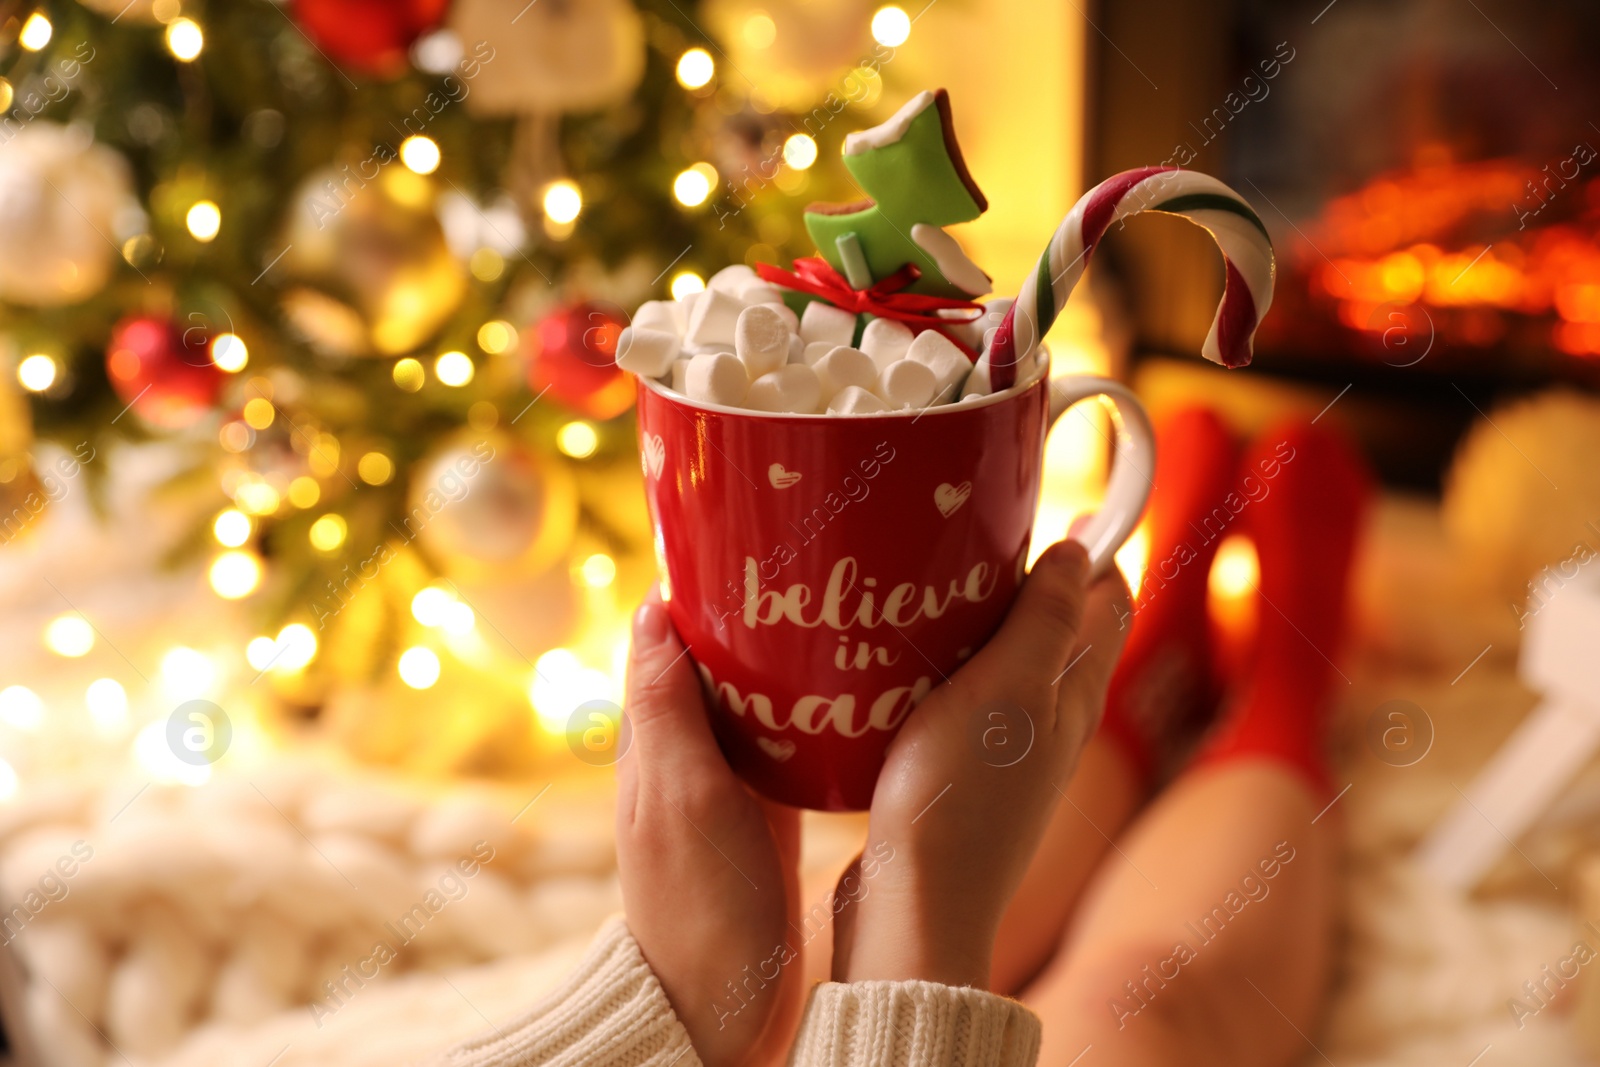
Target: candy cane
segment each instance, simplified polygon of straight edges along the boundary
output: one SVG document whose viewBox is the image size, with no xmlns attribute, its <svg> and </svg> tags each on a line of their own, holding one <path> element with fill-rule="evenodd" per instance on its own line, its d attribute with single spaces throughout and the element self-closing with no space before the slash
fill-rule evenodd
<svg viewBox="0 0 1600 1067">
<path fill-rule="evenodd" d="M 1122 172 L 1104 181 L 1082 197 L 1064 219 L 1003 320 L 985 357 L 991 388 L 997 392 L 1014 383 L 1017 363 L 1031 354 L 1055 320 L 1081 276 L 1097 243 L 1114 222 L 1147 210 L 1183 216 L 1211 233 L 1223 253 L 1226 275 L 1223 296 L 1202 350 L 1205 358 L 1231 368 L 1249 364 L 1253 334 L 1272 301 L 1275 271 L 1273 250 L 1264 225 L 1248 204 L 1227 185 L 1207 175 L 1172 167 L 1149 167 Z"/>
</svg>

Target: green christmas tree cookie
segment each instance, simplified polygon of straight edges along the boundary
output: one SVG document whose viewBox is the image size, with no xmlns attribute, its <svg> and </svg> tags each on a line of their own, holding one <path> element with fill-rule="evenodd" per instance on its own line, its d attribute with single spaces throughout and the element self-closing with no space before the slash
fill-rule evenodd
<svg viewBox="0 0 1600 1067">
<path fill-rule="evenodd" d="M 843 152 L 845 165 L 869 199 L 843 204 L 812 204 L 805 212 L 806 227 L 821 256 L 859 290 L 887 277 L 908 263 L 914 263 L 922 273 L 910 291 L 964 298 L 978 297 L 990 291 L 990 280 L 941 227 L 975 219 L 987 208 L 987 201 L 968 171 L 955 138 L 946 90 L 922 91 L 882 125 L 846 136 Z"/>
</svg>

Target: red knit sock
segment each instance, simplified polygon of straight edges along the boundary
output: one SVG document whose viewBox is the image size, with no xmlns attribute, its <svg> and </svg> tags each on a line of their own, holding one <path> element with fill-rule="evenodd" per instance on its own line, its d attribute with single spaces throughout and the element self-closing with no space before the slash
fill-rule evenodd
<svg viewBox="0 0 1600 1067">
<path fill-rule="evenodd" d="M 1351 562 L 1369 491 L 1365 469 L 1354 451 L 1334 432 L 1302 422 L 1280 426 L 1263 435 L 1249 449 L 1241 471 L 1267 490 L 1246 508 L 1243 519 L 1256 546 L 1260 564 L 1257 630 L 1251 673 L 1232 707 L 1195 762 L 1200 766 L 1245 758 L 1264 758 L 1285 764 L 1304 775 L 1320 793 L 1330 792 L 1323 746 L 1331 687 L 1348 684 L 1334 664 L 1343 634 Z"/>
<path fill-rule="evenodd" d="M 1157 461 L 1150 510 L 1150 553 L 1130 632 L 1109 689 L 1101 733 L 1122 750 L 1142 782 L 1162 774 L 1194 724 L 1208 720 L 1217 702 L 1219 689 L 1206 610 L 1207 578 L 1215 552 L 1234 516 L 1223 503 L 1236 482 L 1236 445 L 1220 418 L 1211 409 L 1191 408 L 1174 413 L 1157 425 Z"/>
</svg>

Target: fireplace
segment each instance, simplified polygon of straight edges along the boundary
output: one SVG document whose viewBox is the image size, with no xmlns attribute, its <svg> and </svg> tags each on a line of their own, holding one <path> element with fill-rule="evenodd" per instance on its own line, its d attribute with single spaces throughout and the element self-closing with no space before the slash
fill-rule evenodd
<svg viewBox="0 0 1600 1067">
<path fill-rule="evenodd" d="M 1167 161 L 1215 173 L 1255 203 L 1280 254 L 1277 298 L 1258 338 L 1254 375 L 1336 403 L 1337 417 L 1359 436 L 1381 474 L 1392 483 L 1434 489 L 1460 432 L 1481 412 L 1507 397 L 1555 384 L 1600 389 L 1600 114 L 1588 105 L 1600 96 L 1600 5 L 1571 1 L 1532 5 L 1490 0 L 1256 0 L 1199 4 L 1172 0 L 1130 0 L 1099 5 L 1090 51 L 1089 174 Z M 1207 236 L 1175 223 L 1139 221 L 1109 238 L 1097 268 L 1114 276 L 1134 327 L 1136 376 L 1170 364 L 1195 360 L 1220 288 L 1220 269 Z M 1202 387 L 1222 393 L 1249 386 L 1217 371 Z"/>
</svg>

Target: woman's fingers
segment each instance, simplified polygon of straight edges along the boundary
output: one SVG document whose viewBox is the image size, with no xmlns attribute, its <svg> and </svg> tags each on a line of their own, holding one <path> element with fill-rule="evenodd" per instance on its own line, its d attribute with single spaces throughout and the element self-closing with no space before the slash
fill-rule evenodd
<svg viewBox="0 0 1600 1067">
<path fill-rule="evenodd" d="M 1066 677 L 1077 675 L 1077 684 L 1090 686 L 1089 692 L 1102 694 L 1108 685 L 1132 622 L 1133 611 L 1130 591 L 1120 571 L 1113 569 L 1089 588 L 1085 596 L 1079 635 L 1073 653 L 1077 663 Z"/>
<path fill-rule="evenodd" d="M 622 807 L 630 810 L 641 789 L 653 790 L 679 788 L 691 783 L 699 790 L 735 785 L 732 774 L 718 748 L 707 718 L 702 692 L 689 655 L 676 634 L 664 605 L 653 592 L 635 614 L 627 678 L 626 717 L 632 740 L 619 765 Z"/>
<path fill-rule="evenodd" d="M 1066 668 L 1078 634 L 1085 601 L 1088 564 L 1086 551 L 1075 541 L 1061 541 L 1048 548 L 1034 564 L 1000 630 L 962 671 L 986 689 L 1003 693 L 1050 684 Z"/>
<path fill-rule="evenodd" d="M 1107 691 L 1132 620 L 1131 598 L 1126 583 L 1119 572 L 1114 568 L 1086 591 L 1080 629 L 1072 648 L 1068 666 L 1052 686 L 1056 691 L 1057 723 L 1064 729 L 1074 729 L 1080 742 L 1086 742 L 1096 730 L 1103 715 Z"/>
</svg>

